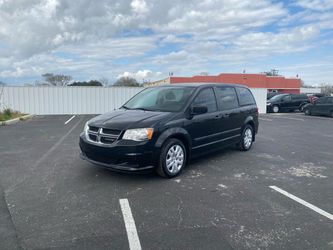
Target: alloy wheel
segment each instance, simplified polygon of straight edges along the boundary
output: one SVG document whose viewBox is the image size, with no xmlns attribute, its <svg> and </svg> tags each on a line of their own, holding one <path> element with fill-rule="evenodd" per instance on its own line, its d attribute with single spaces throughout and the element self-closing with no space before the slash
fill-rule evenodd
<svg viewBox="0 0 333 250">
<path fill-rule="evenodd" d="M 244 136 L 244 147 L 247 149 L 249 149 L 251 146 L 253 138 L 252 130 L 249 128 L 248 127 L 245 131 Z"/>
<path fill-rule="evenodd" d="M 171 173 L 174 174 L 178 173 L 181 169 L 184 163 L 184 157 L 185 157 L 183 148 L 179 145 L 175 144 L 170 147 L 167 153 L 165 162 L 167 170 Z"/>
</svg>

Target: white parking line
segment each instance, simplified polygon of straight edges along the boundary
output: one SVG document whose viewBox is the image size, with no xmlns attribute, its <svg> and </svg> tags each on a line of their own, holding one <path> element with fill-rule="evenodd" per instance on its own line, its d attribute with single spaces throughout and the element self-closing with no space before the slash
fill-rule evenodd
<svg viewBox="0 0 333 250">
<path fill-rule="evenodd" d="M 128 240 L 129 242 L 129 246 L 130 250 L 141 250 L 141 246 L 136 227 L 135 223 L 131 210 L 129 203 L 127 199 L 121 199 L 119 200 L 123 216 L 127 233 Z"/>
<path fill-rule="evenodd" d="M 66 125 L 73 119 L 77 116 L 74 115 L 64 123 Z"/>
<path fill-rule="evenodd" d="M 271 119 L 263 118 L 259 118 L 259 120 L 268 121 L 274 121 Z"/>
<path fill-rule="evenodd" d="M 287 119 L 300 121 L 304 121 L 306 120 L 299 118 L 287 117 L 279 116 L 274 117 L 276 118 Z"/>
<path fill-rule="evenodd" d="M 304 200 L 293 195 L 275 186 L 268 186 L 272 189 L 280 193 L 297 202 L 305 206 L 322 215 L 326 217 L 331 220 L 333 220 L 333 215 L 311 204 L 305 201 Z"/>
</svg>

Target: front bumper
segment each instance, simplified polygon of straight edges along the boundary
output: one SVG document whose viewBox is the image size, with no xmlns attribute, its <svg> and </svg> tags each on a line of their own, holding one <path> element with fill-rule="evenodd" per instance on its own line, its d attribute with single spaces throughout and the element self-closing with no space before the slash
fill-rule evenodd
<svg viewBox="0 0 333 250">
<path fill-rule="evenodd" d="M 81 134 L 79 143 L 81 151 L 80 157 L 96 165 L 109 169 L 117 171 L 126 172 L 131 172 L 146 171 L 151 169 L 155 167 L 157 159 L 156 154 L 158 150 L 154 150 L 149 144 L 149 142 L 142 142 L 138 143 L 132 142 L 125 143 L 120 141 L 117 141 L 110 146 L 97 145 L 86 140 L 84 134 Z"/>
<path fill-rule="evenodd" d="M 272 112 L 272 105 L 270 104 L 271 105 L 266 104 L 266 112 L 268 113 Z"/>
</svg>

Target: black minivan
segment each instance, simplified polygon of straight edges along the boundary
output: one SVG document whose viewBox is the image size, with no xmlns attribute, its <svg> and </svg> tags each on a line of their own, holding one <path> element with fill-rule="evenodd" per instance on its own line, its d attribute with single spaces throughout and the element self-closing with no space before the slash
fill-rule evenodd
<svg viewBox="0 0 333 250">
<path fill-rule="evenodd" d="M 282 112 L 299 110 L 301 111 L 305 105 L 309 103 L 309 99 L 307 95 L 305 94 L 278 94 L 267 100 L 267 112 L 271 112 L 275 113 Z"/>
<path fill-rule="evenodd" d="M 81 157 L 90 162 L 111 169 L 119 171 L 141 171 L 156 168 L 158 175 L 170 178 L 179 174 L 187 163 L 190 157 L 201 155 L 202 153 L 230 145 L 237 145 L 243 151 L 249 150 L 255 140 L 255 136 L 258 130 L 258 109 L 254 98 L 251 92 L 247 87 L 233 84 L 189 84 L 185 84 L 150 87 L 143 90 L 117 110 L 98 116 L 88 121 L 85 126 L 84 131 L 80 136 Z"/>
</svg>

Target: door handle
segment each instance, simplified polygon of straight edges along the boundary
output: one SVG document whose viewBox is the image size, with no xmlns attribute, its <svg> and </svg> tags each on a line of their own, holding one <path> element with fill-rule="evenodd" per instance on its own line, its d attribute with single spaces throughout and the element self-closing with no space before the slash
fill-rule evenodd
<svg viewBox="0 0 333 250">
<path fill-rule="evenodd" d="M 222 116 L 223 118 L 227 118 L 231 115 L 229 114 L 223 114 Z"/>
</svg>

